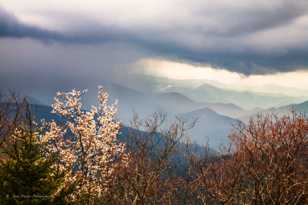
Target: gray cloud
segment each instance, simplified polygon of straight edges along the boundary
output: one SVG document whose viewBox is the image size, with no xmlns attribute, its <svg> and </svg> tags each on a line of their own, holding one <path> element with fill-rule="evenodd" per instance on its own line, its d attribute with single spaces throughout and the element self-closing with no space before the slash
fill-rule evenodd
<svg viewBox="0 0 308 205">
<path fill-rule="evenodd" d="M 211 27 L 204 26 L 204 30 L 209 34 L 217 36 L 224 36 L 228 37 L 233 36 L 240 36 L 245 35 L 256 32 L 281 26 L 292 23 L 295 19 L 303 15 L 307 14 L 307 8 L 308 4 L 303 1 L 294 1 L 274 0 L 274 1 L 263 3 L 265 2 L 261 1 L 260 5 L 251 3 L 247 5 L 238 6 L 235 0 L 234 5 L 226 8 L 220 8 L 218 11 L 216 10 L 210 12 L 220 12 L 217 14 L 213 14 L 214 18 L 213 20 L 218 23 L 215 26 Z M 208 16 L 207 15 L 208 9 L 201 8 L 200 14 L 205 20 Z"/>
<path fill-rule="evenodd" d="M 50 31 L 33 26 L 27 25 L 20 22 L 18 20 L 16 17 L 9 13 L 5 10 L 0 8 L 0 37 L 5 37 L 25 38 L 25 37 L 38 39 L 43 40 L 61 40 L 61 41 L 66 39 L 65 36 L 55 32 Z"/>
<path fill-rule="evenodd" d="M 208 1 L 192 1 L 191 5 L 184 3 L 183 7 L 187 8 L 187 15 L 173 19 L 166 15 L 166 22 L 160 21 L 142 20 L 142 24 L 135 25 L 133 21 L 130 25 L 119 23 L 113 23 L 107 24 L 95 18 L 75 23 L 77 19 L 85 19 L 81 16 L 66 14 L 53 13 L 45 14 L 55 19 L 65 21 L 68 28 L 64 31 L 55 31 L 22 23 L 15 17 L 4 10 L 0 10 L 0 37 L 29 38 L 37 39 L 46 42 L 57 42 L 67 44 L 76 44 L 91 45 L 111 43 L 124 43 L 134 47 L 136 46 L 147 50 L 147 55 L 151 55 L 185 61 L 197 64 L 209 64 L 248 74 L 255 73 L 263 73 L 301 69 L 308 67 L 308 39 L 305 34 L 308 34 L 308 23 L 304 24 L 308 17 L 308 2 L 303 0 L 293 1 L 281 0 L 269 1 L 259 1 L 262 3 L 252 3 L 255 1 L 242 1 L 238 0 L 232 4 L 225 5 Z"/>
<path fill-rule="evenodd" d="M 0 71 L 0 92 L 3 90 L 14 90 L 32 96 L 38 96 L 43 102 L 50 103 L 56 91 L 63 90 L 69 90 L 73 88 L 83 89 L 86 88 L 95 92 L 97 86 L 109 82 L 124 84 L 128 84 L 132 75 L 130 66 L 137 60 L 144 57 L 144 52 L 124 44 L 114 43 L 108 43 L 90 46 L 82 44 L 66 44 L 64 45 L 60 43 L 44 44 L 31 39 L 12 39 L 0 39 L 0 60 L 1 64 Z"/>
<path fill-rule="evenodd" d="M 128 41 L 129 37 L 121 34 L 121 31 L 117 31 L 112 28 L 98 28 L 94 22 L 91 28 L 87 27 L 83 27 L 83 25 L 79 28 L 78 32 L 65 33 L 65 32 L 54 31 L 22 23 L 12 14 L 0 7 L 0 37 L 26 38 L 30 38 L 52 43 L 53 42 L 69 43 L 82 44 L 90 44 L 103 43 L 113 41 Z M 90 29 L 90 31 L 84 31 L 84 29 Z"/>
</svg>

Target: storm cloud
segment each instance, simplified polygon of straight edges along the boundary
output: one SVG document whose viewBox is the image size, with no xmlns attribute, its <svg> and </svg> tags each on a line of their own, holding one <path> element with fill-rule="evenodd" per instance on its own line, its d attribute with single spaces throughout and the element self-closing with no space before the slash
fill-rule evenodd
<svg viewBox="0 0 308 205">
<path fill-rule="evenodd" d="M 35 26 L 31 26 L 26 24 L 21 23 L 13 14 L 11 14 L 2 8 L 0 8 L 0 37 L 26 38 L 25 37 L 44 40 L 56 40 L 58 41 L 63 40 L 66 38 L 64 36 L 58 33 L 49 31 Z"/>
<path fill-rule="evenodd" d="M 190 1 L 177 0 L 171 1 L 141 1 L 135 0 L 123 3 L 123 1 L 116 1 L 112 3 L 108 1 L 93 1 L 83 8 L 81 1 L 68 1 L 64 4 L 57 0 L 51 4 L 42 6 L 34 0 L 29 1 L 26 5 L 14 4 L 14 0 L 3 4 L 4 8 L 8 8 L 9 12 L 3 9 L 0 10 L 0 37 L 5 38 L 30 38 L 46 42 L 51 42 L 63 44 L 91 45 L 116 43 L 125 44 L 157 57 L 180 61 L 185 61 L 192 64 L 207 64 L 215 67 L 219 67 L 247 74 L 280 72 L 308 68 L 308 2 L 304 0 L 245 1 L 241 0 L 205 1 L 198 0 Z M 36 9 L 26 9 L 32 7 Z"/>
</svg>

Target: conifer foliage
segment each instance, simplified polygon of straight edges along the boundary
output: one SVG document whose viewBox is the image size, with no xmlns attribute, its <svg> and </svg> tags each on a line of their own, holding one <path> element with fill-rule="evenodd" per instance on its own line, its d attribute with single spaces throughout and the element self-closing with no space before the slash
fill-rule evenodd
<svg viewBox="0 0 308 205">
<path fill-rule="evenodd" d="M 0 155 L 1 159 L 0 164 L 0 204 L 63 204 L 64 202 L 61 196 L 60 186 L 64 178 L 64 174 L 52 166 L 56 161 L 56 155 L 52 155 L 46 154 L 45 145 L 40 141 L 41 130 L 33 123 L 31 111 L 26 100 L 19 104 L 16 100 L 15 104 L 6 105 L 6 112 L 1 112 L 1 121 L 6 123 L 5 130 L 2 130 L 1 139 Z M 12 110 L 8 110 L 9 106 Z"/>
</svg>

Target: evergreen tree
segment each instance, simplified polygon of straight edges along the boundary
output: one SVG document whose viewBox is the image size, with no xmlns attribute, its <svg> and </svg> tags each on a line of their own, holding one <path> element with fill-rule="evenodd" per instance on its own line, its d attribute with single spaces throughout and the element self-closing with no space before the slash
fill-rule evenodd
<svg viewBox="0 0 308 205">
<path fill-rule="evenodd" d="M 2 141 L 0 149 L 0 204 L 64 204 L 64 193 L 61 189 L 64 174 L 57 170 L 56 166 L 52 166 L 57 163 L 57 155 L 47 153 L 45 149 L 46 146 L 40 141 L 40 131 L 37 130 L 33 124 L 30 110 L 27 103 L 17 104 L 18 108 L 15 109 L 14 126 L 11 130 L 11 132 L 7 132 L 8 136 L 2 136 Z M 10 123 L 12 117 L 9 116 L 5 123 Z M 22 105 L 25 109 L 19 109 Z"/>
</svg>

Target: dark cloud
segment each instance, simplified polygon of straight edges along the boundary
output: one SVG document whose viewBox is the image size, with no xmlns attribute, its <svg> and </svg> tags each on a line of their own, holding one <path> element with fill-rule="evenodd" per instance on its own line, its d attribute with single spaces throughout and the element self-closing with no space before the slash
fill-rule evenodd
<svg viewBox="0 0 308 205">
<path fill-rule="evenodd" d="M 172 25 L 162 28 L 154 24 L 144 25 L 135 27 L 128 25 L 122 26 L 99 24 L 94 20 L 86 25 L 76 25 L 64 32 L 57 32 L 21 23 L 16 17 L 0 8 L 0 37 L 21 38 L 30 38 L 48 42 L 57 42 L 65 44 L 72 44 L 93 45 L 105 43 L 125 43 L 148 50 L 147 54 L 167 58 L 186 61 L 197 64 L 209 64 L 248 74 L 255 73 L 263 73 L 301 69 L 308 67 L 308 38 L 304 35 L 298 37 L 297 33 L 308 29 L 308 25 L 297 25 L 295 21 L 308 15 L 307 9 L 308 4 L 304 1 L 291 1 L 277 0 L 267 4 L 236 5 L 221 7 L 203 5 L 191 11 L 194 16 L 188 17 L 185 22 Z M 257 41 L 264 35 L 266 42 L 261 44 Z M 282 28 L 290 32 L 285 34 L 278 29 Z"/>
<path fill-rule="evenodd" d="M 43 40 L 66 40 L 65 36 L 60 34 L 43 29 L 37 27 L 24 24 L 18 21 L 18 19 L 14 16 L 3 9 L 0 8 L 0 37 L 5 37 L 25 38 L 25 37 L 38 39 Z"/>
<path fill-rule="evenodd" d="M 55 42 L 70 43 L 91 44 L 102 43 L 110 41 L 116 41 L 125 40 L 122 35 L 120 31 L 113 31 L 112 32 L 113 28 L 103 28 L 96 30 L 92 28 L 90 34 L 89 32 L 79 31 L 75 33 L 74 32 L 70 33 L 64 33 L 53 31 L 35 26 L 28 25 L 20 22 L 16 17 L 0 7 L 0 37 L 26 38 L 31 38 L 40 40 L 46 42 Z"/>
<path fill-rule="evenodd" d="M 297 1 L 285 1 L 275 0 L 271 2 L 278 2 L 272 6 L 269 2 L 264 4 L 263 6 L 259 6 L 252 4 L 249 6 L 238 6 L 236 0 L 233 6 L 218 11 L 216 10 L 209 12 L 218 12 L 218 14 L 212 14 L 215 16 L 213 20 L 218 23 L 212 27 L 205 24 L 203 31 L 210 35 L 221 36 L 225 36 L 229 37 L 246 35 L 252 33 L 285 25 L 292 23 L 295 19 L 303 15 L 307 14 L 307 3 L 301 0 Z M 208 15 L 208 10 L 204 8 L 200 8 L 200 11 L 197 13 L 204 19 L 206 19 Z"/>
<path fill-rule="evenodd" d="M 128 84 L 132 75 L 130 66 L 139 59 L 145 57 L 144 52 L 124 44 L 114 43 L 108 43 L 88 46 L 83 44 L 64 44 L 60 43 L 43 44 L 35 40 L 29 39 L 17 39 L 11 38 L 9 39 L 0 39 L 0 94 L 2 90 L 13 90 L 33 96 L 38 96 L 42 102 L 50 103 L 56 91 L 63 90 L 69 90 L 74 88 L 83 89 L 88 88 L 95 91 L 97 86 L 107 82 L 111 82 L 124 84 Z"/>
</svg>

